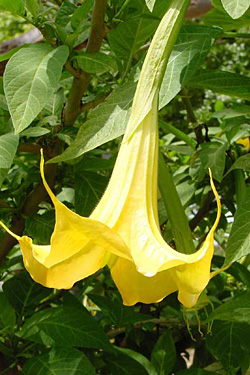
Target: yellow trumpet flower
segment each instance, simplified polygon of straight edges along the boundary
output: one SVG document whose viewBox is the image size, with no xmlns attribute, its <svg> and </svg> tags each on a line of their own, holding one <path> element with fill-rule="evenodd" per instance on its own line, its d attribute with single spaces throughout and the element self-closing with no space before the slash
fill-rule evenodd
<svg viewBox="0 0 250 375">
<path fill-rule="evenodd" d="M 210 267 L 214 249 L 214 232 L 219 221 L 221 209 L 219 199 L 210 174 L 210 182 L 217 201 L 218 211 L 216 220 L 200 250 L 190 255 L 180 253 L 170 247 L 162 238 L 158 222 L 157 205 L 158 141 L 158 90 L 165 67 L 188 4 L 189 0 L 173 0 L 172 5 L 160 24 L 152 42 L 143 67 L 133 105 L 131 116 L 108 187 L 98 205 L 89 218 L 82 217 L 68 209 L 65 205 L 58 201 L 45 180 L 43 154 L 40 166 L 43 183 L 55 207 L 56 221 L 50 244 L 46 246 L 34 245 L 30 237 L 24 236 L 20 237 L 11 232 L 4 224 L 0 223 L 19 243 L 23 255 L 24 265 L 34 280 L 45 286 L 62 289 L 71 288 L 75 282 L 92 274 L 107 264 L 126 305 L 132 305 L 138 302 L 151 303 L 159 301 L 172 292 L 177 291 L 180 302 L 187 307 L 194 306 L 200 294 L 210 280 Z M 146 86 L 149 90 L 145 104 L 143 100 Z M 151 72 L 154 65 L 156 73 Z"/>
<path fill-rule="evenodd" d="M 41 175 L 46 189 L 51 198 L 56 210 L 56 224 L 51 240 L 51 244 L 47 246 L 34 245 L 28 236 L 19 237 L 12 233 L 2 224 L 8 232 L 19 241 L 23 256 L 25 266 L 34 280 L 48 287 L 63 288 L 69 288 L 77 281 L 92 274 L 106 264 L 110 267 L 112 276 L 123 298 L 125 304 L 132 305 L 138 302 L 150 303 L 159 301 L 167 295 L 177 290 L 179 291 L 179 299 L 187 308 L 195 305 L 199 295 L 206 286 L 210 278 L 210 266 L 214 248 L 213 243 L 214 239 L 213 235 L 220 217 L 220 202 L 211 177 L 211 185 L 217 200 L 218 210 L 217 218 L 202 247 L 198 252 L 188 255 L 180 253 L 171 248 L 163 239 L 160 232 L 157 215 L 157 173 L 158 151 L 157 116 L 158 108 L 156 99 L 152 109 L 130 139 L 121 146 L 110 182 L 104 195 L 96 208 L 89 218 L 81 217 L 70 210 L 55 197 L 45 180 L 43 167 L 44 161 L 41 157 Z"/>
<path fill-rule="evenodd" d="M 211 186 L 217 201 L 218 211 L 216 220 L 200 250 L 190 255 L 180 253 L 171 248 L 164 240 L 161 235 L 158 222 L 157 201 L 158 145 L 158 130 L 157 121 L 158 109 L 156 96 L 151 110 L 130 139 L 121 146 L 109 185 L 103 197 L 92 214 L 90 218 L 103 222 L 121 236 L 129 249 L 133 261 L 125 257 L 119 257 L 112 255 L 108 263 L 113 278 L 123 298 L 125 304 L 132 305 L 139 301 L 149 303 L 158 301 L 174 291 L 179 290 L 178 299 L 187 307 L 192 307 L 196 302 L 200 294 L 207 285 L 210 278 L 210 265 L 214 250 L 214 232 L 218 224 L 221 212 L 220 201 L 210 173 Z"/>
</svg>

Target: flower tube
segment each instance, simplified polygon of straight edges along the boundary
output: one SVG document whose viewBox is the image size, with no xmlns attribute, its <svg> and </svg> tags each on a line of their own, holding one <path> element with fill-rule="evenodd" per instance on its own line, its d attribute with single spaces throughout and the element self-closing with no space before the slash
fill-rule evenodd
<svg viewBox="0 0 250 375">
<path fill-rule="evenodd" d="M 173 0 L 169 10 L 163 18 L 154 36 L 143 66 L 133 103 L 131 115 L 108 187 L 98 205 L 89 218 L 82 217 L 71 211 L 56 198 L 45 180 L 43 155 L 41 159 L 41 174 L 44 185 L 55 207 L 56 221 L 50 244 L 46 246 L 35 245 L 29 237 L 25 236 L 20 237 L 9 231 L 3 223 L 0 224 L 19 241 L 24 261 L 24 265 L 34 280 L 47 287 L 62 288 L 70 288 L 75 282 L 92 274 L 108 263 L 113 278 L 122 296 L 124 304 L 132 305 L 138 302 L 150 303 L 159 301 L 172 292 L 177 291 L 180 302 L 187 307 L 194 306 L 199 296 L 209 281 L 211 260 L 214 249 L 214 233 L 220 217 L 220 202 L 211 177 L 211 185 L 217 201 L 218 211 L 216 220 L 200 250 L 190 255 L 179 253 L 166 244 L 161 235 L 158 221 L 157 206 L 158 142 L 158 93 L 167 62 L 182 22 L 189 0 Z"/>
</svg>

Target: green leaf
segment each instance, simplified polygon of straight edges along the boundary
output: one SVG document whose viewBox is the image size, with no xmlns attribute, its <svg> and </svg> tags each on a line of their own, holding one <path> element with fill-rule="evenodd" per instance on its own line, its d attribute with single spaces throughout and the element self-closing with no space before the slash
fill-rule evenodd
<svg viewBox="0 0 250 375">
<path fill-rule="evenodd" d="M 110 375 L 114 375 L 112 374 L 119 375 L 148 375 L 148 373 L 146 369 L 136 360 L 129 356 L 124 354 L 117 351 L 117 355 L 115 356 L 107 355 L 106 354 L 104 358 L 106 366 L 105 368 L 108 370 L 107 374 Z"/>
<path fill-rule="evenodd" d="M 84 21 L 92 7 L 93 3 L 93 0 L 87 0 L 75 10 L 71 18 L 71 25 L 74 30 L 81 26 L 81 25 Z"/>
<path fill-rule="evenodd" d="M 112 51 L 114 51 L 118 58 L 123 60 L 127 60 L 130 62 L 134 55 L 137 51 L 150 37 L 159 24 L 159 20 L 143 18 L 138 18 L 129 20 L 119 24 L 115 29 L 108 33 L 108 38 Z"/>
<path fill-rule="evenodd" d="M 174 342 L 170 331 L 168 331 L 163 334 L 158 340 L 153 349 L 151 356 L 151 361 L 154 366 L 156 370 L 158 375 L 168 375 L 173 370 L 176 360 L 176 351 Z"/>
<path fill-rule="evenodd" d="M 123 313 L 123 307 L 121 302 L 116 300 L 114 301 L 111 300 L 102 296 L 92 294 L 88 294 L 88 297 L 100 308 L 104 315 L 110 319 L 113 323 L 117 325 L 121 324 Z"/>
<path fill-rule="evenodd" d="M 156 0 L 145 0 L 146 2 L 146 4 L 149 10 L 152 12 L 155 4 Z"/>
<path fill-rule="evenodd" d="M 128 69 L 132 59 L 134 55 L 138 50 L 152 35 L 156 29 L 161 19 L 166 12 L 170 4 L 170 0 L 160 0 L 156 1 L 153 11 L 151 12 L 148 10 L 146 5 L 144 1 L 133 2 L 133 6 L 137 9 L 141 17 L 136 17 L 119 24 L 115 29 L 108 33 L 108 38 L 111 48 L 115 53 L 118 57 L 128 62 L 127 67 Z M 155 1 L 153 0 L 149 0 L 150 2 Z"/>
<path fill-rule="evenodd" d="M 0 0 L 0 9 L 11 12 L 11 13 L 19 15 L 23 15 L 25 11 L 24 5 L 22 0 L 13 0 L 9 1 L 4 0 Z"/>
<path fill-rule="evenodd" d="M 107 170 L 111 171 L 113 169 L 115 162 L 116 158 L 113 156 L 108 159 L 104 158 L 96 157 L 90 157 L 87 155 L 83 156 L 80 161 L 76 166 L 76 168 L 81 170 L 82 171 L 103 171 Z"/>
<path fill-rule="evenodd" d="M 211 168 L 213 177 L 216 180 L 220 182 L 222 180 L 225 167 L 226 158 L 226 154 L 225 152 L 229 144 L 225 143 L 221 144 L 212 143 L 202 144 L 202 149 L 199 154 L 202 165 L 205 171 L 208 171 L 208 168 Z"/>
<path fill-rule="evenodd" d="M 176 43 L 170 56 L 166 71 L 162 83 L 160 93 L 160 102 L 159 107 L 162 108 L 171 101 L 188 81 L 195 76 L 197 71 L 208 53 L 215 39 L 222 31 L 222 30 L 218 28 L 199 26 L 201 25 L 187 25 L 189 26 L 182 27 Z"/>
<path fill-rule="evenodd" d="M 26 219 L 25 228 L 27 235 L 33 238 L 35 238 L 36 242 L 40 245 L 46 245 L 50 243 L 50 239 L 53 231 L 54 230 L 55 220 L 55 211 L 53 210 L 49 210 L 45 212 L 46 213 L 32 215 L 31 217 Z"/>
<path fill-rule="evenodd" d="M 250 25 L 250 12 L 248 11 L 241 17 L 237 19 L 232 19 L 225 11 L 218 9 L 214 9 L 207 13 L 203 19 L 206 25 L 216 25 L 223 28 L 226 31 L 234 30 L 239 28 L 246 27 Z"/>
<path fill-rule="evenodd" d="M 59 88 L 56 92 L 54 92 L 45 105 L 44 110 L 43 108 L 43 113 L 53 116 L 57 116 L 60 117 L 64 102 L 64 92 L 63 88 Z"/>
<path fill-rule="evenodd" d="M 218 70 L 215 71 L 211 70 L 202 70 L 196 73 L 194 80 L 193 79 L 188 82 L 188 86 L 191 87 L 201 89 L 209 89 L 217 93 L 249 100 L 250 98 L 250 78 L 246 76 L 234 73 L 220 71 Z"/>
<path fill-rule="evenodd" d="M 242 169 L 246 171 L 250 171 L 250 154 L 246 154 L 238 158 L 233 164 L 230 168 L 228 172 L 226 173 L 228 173 L 235 169 Z"/>
<path fill-rule="evenodd" d="M 183 207 L 185 208 L 189 203 L 196 190 L 195 187 L 195 185 L 192 180 L 189 179 L 189 180 L 183 182 L 177 185 L 176 188 L 177 191 Z"/>
<path fill-rule="evenodd" d="M 209 320 L 220 320 L 234 322 L 245 323 L 250 324 L 250 291 L 245 291 L 240 294 L 229 301 L 223 304 L 214 310 L 209 316 Z"/>
<path fill-rule="evenodd" d="M 69 51 L 67 46 L 61 46 L 55 49 L 51 49 L 51 47 L 45 44 L 36 44 L 20 50 L 16 54 L 12 56 L 7 65 L 4 76 L 4 88 L 8 105 L 16 133 L 18 133 L 27 128 L 40 112 L 56 87 L 60 79 L 63 66 L 67 59 Z M 29 63 L 27 68 L 27 56 L 29 56 Z"/>
<path fill-rule="evenodd" d="M 68 0 L 64 0 L 62 3 L 62 4 L 56 14 L 55 21 L 55 23 L 63 27 L 67 25 L 70 21 L 71 20 L 71 16 L 77 8 L 76 6 L 69 1 Z"/>
<path fill-rule="evenodd" d="M 227 372 L 231 374 L 236 374 L 237 370 L 243 365 L 245 360 L 245 356 L 249 354 L 250 348 L 250 325 L 242 323 L 225 322 L 219 321 L 221 322 L 214 322 L 211 336 L 207 335 L 207 347 L 209 351 L 216 359 L 220 361 Z"/>
<path fill-rule="evenodd" d="M 111 70 L 116 71 L 117 67 L 116 63 L 114 59 L 111 55 L 103 54 L 105 53 L 93 53 L 79 52 L 77 56 L 74 56 L 74 58 L 77 62 L 82 70 L 88 73 L 95 73 L 95 74 L 99 73 L 99 74 L 107 72 Z"/>
<path fill-rule="evenodd" d="M 1 108 L 6 111 L 8 111 L 8 107 L 6 99 L 4 95 L 0 94 L 0 108 Z"/>
<path fill-rule="evenodd" d="M 7 60 L 8 60 L 18 51 L 23 48 L 26 48 L 30 46 L 30 44 L 24 44 L 18 47 L 16 47 L 12 49 L 7 52 L 0 55 L 0 62 Z"/>
<path fill-rule="evenodd" d="M 94 367 L 85 355 L 85 354 L 75 349 L 69 348 L 57 348 L 52 349 L 49 353 L 35 356 L 27 360 L 24 365 L 22 369 L 22 374 L 25 375 L 66 375 L 95 375 L 96 373 Z"/>
<path fill-rule="evenodd" d="M 76 169 L 75 182 L 75 204 L 76 212 L 83 216 L 88 216 L 93 210 L 96 206 L 103 194 L 106 187 L 108 183 L 108 178 L 104 176 L 94 172 L 88 172 L 86 171 L 81 173 L 78 169 Z"/>
<path fill-rule="evenodd" d="M 46 129 L 47 128 L 40 127 L 36 126 L 38 127 L 32 127 L 28 129 L 27 129 L 20 133 L 20 136 L 33 137 L 39 137 L 44 135 L 50 133 L 50 130 Z"/>
<path fill-rule="evenodd" d="M 10 168 L 13 161 L 14 157 L 15 156 L 19 141 L 19 137 L 13 133 L 9 133 L 1 136 L 0 137 L 0 168 L 8 169 Z"/>
<path fill-rule="evenodd" d="M 233 19 L 237 19 L 239 18 L 246 12 L 250 5 L 249 0 L 222 0 L 222 2 L 223 6 L 226 11 Z"/>
<path fill-rule="evenodd" d="M 29 10 L 35 20 L 37 17 L 37 0 L 25 0 L 28 11 Z"/>
<path fill-rule="evenodd" d="M 24 272 L 17 274 L 13 277 L 7 280 L 3 285 L 3 289 L 7 297 L 10 302 L 21 316 L 26 316 L 32 314 L 42 300 L 50 295 L 52 291 L 49 289 L 43 287 L 32 280 L 28 273 L 24 271 Z"/>
<path fill-rule="evenodd" d="M 119 351 L 134 359 L 134 360 L 138 362 L 147 370 L 148 374 L 149 375 L 158 375 L 153 365 L 145 356 L 140 353 L 134 351 L 130 349 L 124 348 L 118 347 L 120 348 L 117 348 Z"/>
<path fill-rule="evenodd" d="M 235 216 L 234 222 L 231 230 L 227 244 L 226 253 L 225 266 L 233 262 L 238 260 L 244 256 L 250 254 L 249 242 L 250 244 L 250 201 L 249 197 L 243 201 L 237 209 Z"/>
<path fill-rule="evenodd" d="M 134 71 L 130 79 L 123 85 L 116 88 L 108 97 L 106 101 L 102 103 L 92 111 L 89 114 L 88 119 L 81 127 L 74 142 L 64 151 L 64 153 L 52 159 L 51 162 L 67 161 L 75 158 L 90 150 L 94 149 L 102 144 L 120 136 L 123 134 L 130 115 L 130 109 L 133 99 L 136 87 L 136 83 L 138 76 L 134 78 Z"/>
<path fill-rule="evenodd" d="M 241 282 L 249 288 L 250 288 L 250 271 L 243 265 L 239 263 L 235 262 L 226 272 L 232 275 L 233 277 Z"/>
<path fill-rule="evenodd" d="M 113 351 L 112 347 L 103 331 L 93 317 L 89 315 L 85 308 L 57 307 L 44 310 L 34 314 L 32 317 L 27 320 L 22 328 L 18 333 L 19 337 L 47 345 L 55 345 L 65 347 L 74 347 L 104 349 L 108 351 Z"/>
<path fill-rule="evenodd" d="M 250 115 L 250 107 L 247 105 L 241 104 L 235 103 L 237 104 L 233 104 L 230 108 L 226 108 L 220 111 L 214 112 L 212 115 L 213 118 L 224 119 L 229 119 L 243 116 Z"/>
<path fill-rule="evenodd" d="M 1 335 L 8 334 L 8 333 L 13 331 L 16 323 L 16 320 L 15 311 L 13 307 L 7 298 L 5 293 L 1 292 L 0 293 L 0 307 L 1 305 L 0 314 L 0 331 Z"/>
</svg>

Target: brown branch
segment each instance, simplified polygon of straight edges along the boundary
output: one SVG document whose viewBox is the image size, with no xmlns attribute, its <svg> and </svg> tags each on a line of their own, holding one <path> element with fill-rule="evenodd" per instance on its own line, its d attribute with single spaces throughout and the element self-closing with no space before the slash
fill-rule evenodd
<svg viewBox="0 0 250 375">
<path fill-rule="evenodd" d="M 69 126 L 73 125 L 77 117 L 81 111 L 81 99 L 89 84 L 91 77 L 90 73 L 82 72 L 79 78 L 75 76 L 73 82 L 65 108 L 64 115 L 64 125 Z M 92 17 L 91 30 L 89 39 L 86 50 L 87 53 L 95 53 L 99 51 L 101 46 L 104 35 L 105 35 L 104 22 L 107 0 L 95 0 L 94 4 L 94 8 Z"/>
<path fill-rule="evenodd" d="M 74 69 L 70 62 L 68 61 L 67 61 L 64 66 L 65 66 L 66 70 L 72 74 L 72 76 L 77 77 L 75 78 L 80 78 L 82 76 L 82 72 L 77 71 L 79 70 Z"/>
</svg>

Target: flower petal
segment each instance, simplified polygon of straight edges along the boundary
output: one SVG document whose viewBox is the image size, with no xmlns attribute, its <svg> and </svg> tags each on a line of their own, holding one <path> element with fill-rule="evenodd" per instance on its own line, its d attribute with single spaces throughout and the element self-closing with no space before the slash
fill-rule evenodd
<svg viewBox="0 0 250 375">
<path fill-rule="evenodd" d="M 176 266 L 169 267 L 171 261 L 162 265 L 167 268 L 152 276 L 149 272 L 147 275 L 139 273 L 134 263 L 122 258 L 116 258 L 114 262 L 109 262 L 112 276 L 123 298 L 124 304 L 128 305 L 132 305 L 138 302 L 149 303 L 157 302 L 169 294 L 177 290 L 179 291 L 178 298 L 183 305 L 188 308 L 193 307 L 196 303 L 200 294 L 207 285 L 210 279 L 210 273 L 211 261 L 214 250 L 214 232 L 219 222 L 221 211 L 221 206 L 218 194 L 213 183 L 211 171 L 210 171 L 210 180 L 211 186 L 216 198 L 218 209 L 217 216 L 215 222 L 207 236 L 203 245 L 199 251 L 194 254 L 187 255 L 179 253 L 170 248 L 172 254 L 175 253 L 175 260 L 180 263 Z M 151 232 L 151 236 L 146 245 L 149 252 L 152 245 L 151 254 L 157 255 L 155 248 L 158 252 L 159 244 Z M 163 244 L 162 249 L 167 251 L 169 247 L 162 239 Z M 151 270 L 154 270 L 154 256 L 151 256 Z M 143 238 L 143 232 L 140 232 L 140 225 L 139 228 L 139 233 Z M 149 232 L 144 234 L 144 237 L 149 234 Z M 136 224 L 133 220 L 131 225 Z M 131 226 L 129 231 L 133 230 Z M 145 250 L 142 246 L 142 252 Z M 150 258 L 147 264 L 149 265 Z"/>
<path fill-rule="evenodd" d="M 107 263 L 108 259 L 108 253 L 102 248 L 89 241 L 84 246 L 78 253 L 50 267 L 47 267 L 43 264 L 39 262 L 33 254 L 38 251 L 43 251 L 42 246 L 33 245 L 31 238 L 24 236 L 19 239 L 25 267 L 35 281 L 47 287 L 61 289 L 68 289 L 72 287 L 75 282 L 95 273 Z"/>
<path fill-rule="evenodd" d="M 110 265 L 112 277 L 119 290 L 120 293 L 123 299 L 123 304 L 130 306 L 135 304 L 138 302 L 147 303 L 147 304 L 161 301 L 166 296 L 177 290 L 177 287 L 171 270 L 160 272 L 156 275 L 152 277 L 146 277 L 137 271 L 134 263 L 123 258 L 118 258 Z"/>
<path fill-rule="evenodd" d="M 96 272 L 106 264 L 111 252 L 129 259 L 131 259 L 130 253 L 122 238 L 114 231 L 101 222 L 80 216 L 70 210 L 55 197 L 45 179 L 44 172 L 44 159 L 41 151 L 41 161 L 40 166 L 42 179 L 45 187 L 55 207 L 56 217 L 56 222 L 50 245 L 40 246 L 32 243 L 32 239 L 26 236 L 21 237 L 14 234 L 2 223 L 0 223 L 7 232 L 19 241 L 21 249 L 23 255 L 24 265 L 35 281 L 36 281 L 47 287 L 60 288 L 70 288 L 75 282 Z"/>
<path fill-rule="evenodd" d="M 56 215 L 56 221 L 54 231 L 51 238 L 51 246 L 45 258 L 44 255 L 44 248 L 41 248 L 41 253 L 38 247 L 34 255 L 39 262 L 43 263 L 46 267 L 50 267 L 71 257 L 80 251 L 82 252 L 85 246 L 87 254 L 91 251 L 88 243 L 90 240 L 93 245 L 118 255 L 131 259 L 129 250 L 126 246 L 123 240 L 119 235 L 104 224 L 92 219 L 83 217 L 80 216 L 69 209 L 56 198 L 46 181 L 44 174 L 44 159 L 41 151 L 41 161 L 40 166 L 42 179 L 45 187 L 55 207 Z"/>
</svg>

